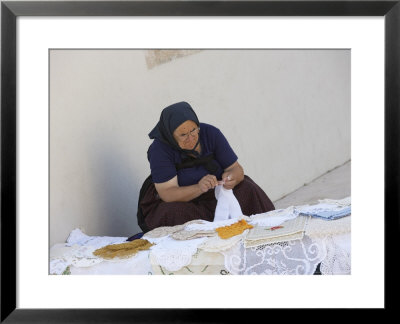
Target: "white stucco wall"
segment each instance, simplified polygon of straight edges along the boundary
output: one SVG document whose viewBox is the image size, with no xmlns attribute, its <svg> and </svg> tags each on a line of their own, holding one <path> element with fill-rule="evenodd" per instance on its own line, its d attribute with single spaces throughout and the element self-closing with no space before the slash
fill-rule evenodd
<svg viewBox="0 0 400 324">
<path fill-rule="evenodd" d="M 145 50 L 51 50 L 50 55 L 50 244 L 64 242 L 72 229 L 80 226 L 89 235 L 130 236 L 140 231 L 136 219 L 137 199 L 142 182 L 150 172 L 146 154 L 151 141 L 147 135 L 157 122 L 162 108 L 175 102 L 184 100 L 191 104 L 201 121 L 215 125 L 225 134 L 248 175 L 254 179 L 274 201 L 291 192 L 329 170 L 350 160 L 350 50 L 205 50 L 148 68 Z"/>
</svg>

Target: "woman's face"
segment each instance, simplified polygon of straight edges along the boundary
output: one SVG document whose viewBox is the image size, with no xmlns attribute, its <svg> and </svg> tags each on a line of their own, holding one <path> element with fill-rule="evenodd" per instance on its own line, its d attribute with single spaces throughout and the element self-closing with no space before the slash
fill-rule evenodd
<svg viewBox="0 0 400 324">
<path fill-rule="evenodd" d="M 195 122 L 188 120 L 183 123 L 179 126 L 177 127 L 173 133 L 173 135 L 180 148 L 190 150 L 194 149 L 195 146 L 198 140 L 199 135 L 198 128 L 197 124 Z"/>
</svg>

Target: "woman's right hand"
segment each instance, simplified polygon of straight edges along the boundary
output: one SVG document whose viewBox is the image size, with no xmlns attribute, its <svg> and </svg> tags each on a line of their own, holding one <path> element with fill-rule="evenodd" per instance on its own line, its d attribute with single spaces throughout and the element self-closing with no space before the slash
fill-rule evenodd
<svg viewBox="0 0 400 324">
<path fill-rule="evenodd" d="M 218 182 L 216 176 L 208 174 L 209 175 L 204 176 L 198 183 L 198 184 L 200 188 L 201 192 L 205 193 L 206 192 L 210 189 L 215 188 L 218 184 Z"/>
</svg>

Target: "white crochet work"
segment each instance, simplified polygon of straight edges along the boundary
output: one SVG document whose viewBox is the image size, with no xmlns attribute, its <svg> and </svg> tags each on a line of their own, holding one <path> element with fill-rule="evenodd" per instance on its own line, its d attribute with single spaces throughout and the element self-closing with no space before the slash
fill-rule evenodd
<svg viewBox="0 0 400 324">
<path fill-rule="evenodd" d="M 151 265 L 157 265 L 170 272 L 179 270 L 191 265 L 194 260 L 193 256 L 196 252 L 209 253 L 208 262 L 213 254 L 224 257 L 224 268 L 231 274 L 267 274 L 310 275 L 314 273 L 319 262 L 321 273 L 325 275 L 347 275 L 351 273 L 351 215 L 329 220 L 310 216 L 305 226 L 300 232 L 304 231 L 303 238 L 291 236 L 285 236 L 286 241 L 272 243 L 269 241 L 257 242 L 257 246 L 245 247 L 246 238 L 251 238 L 251 230 L 247 230 L 240 234 L 227 239 L 221 239 L 216 232 L 216 228 L 231 225 L 242 219 L 254 226 L 284 226 L 280 231 L 288 230 L 286 221 L 298 222 L 302 208 L 308 209 L 326 207 L 330 209 L 349 207 L 351 203 L 350 197 L 341 200 L 323 199 L 316 205 L 292 206 L 285 209 L 274 210 L 266 213 L 248 216 L 242 215 L 236 219 L 229 219 L 212 222 L 200 220 L 195 220 L 176 227 L 166 227 L 157 229 L 145 234 L 142 238 L 156 244 L 147 251 L 141 251 L 133 258 L 126 260 L 108 260 L 92 255 L 95 250 L 108 245 L 126 242 L 126 237 L 88 236 L 78 229 L 73 230 L 69 236 L 66 243 L 58 244 L 50 248 L 50 274 L 77 274 L 110 273 L 151 274 Z M 201 274 L 205 268 L 202 264 L 198 264 Z M 175 236 L 182 240 L 176 240 L 171 236 Z M 220 270 L 219 264 L 214 264 Z"/>
<path fill-rule="evenodd" d="M 233 193 L 232 189 L 225 189 L 222 184 L 215 187 L 215 196 L 217 200 L 217 204 L 214 217 L 214 221 L 218 221 L 230 219 L 237 219 L 243 215 L 240 205 Z"/>
<path fill-rule="evenodd" d="M 326 257 L 326 251 L 319 244 L 314 242 L 309 237 L 305 237 L 301 240 L 299 240 L 262 245 L 256 247 L 246 248 L 240 243 L 228 250 L 220 252 L 225 256 L 225 267 L 231 274 L 250 275 L 255 274 L 278 275 L 311 275 L 315 272 L 317 265 Z"/>
<path fill-rule="evenodd" d="M 150 255 L 153 264 L 157 264 L 165 268 L 170 271 L 176 271 L 190 264 L 192 260 L 192 256 L 196 253 L 198 246 L 206 240 L 207 240 L 207 237 L 194 239 L 190 240 L 182 241 L 175 240 L 168 236 L 162 239 L 162 241 L 155 245 L 150 248 Z"/>
<path fill-rule="evenodd" d="M 351 204 L 351 196 L 338 200 L 330 199 L 323 199 L 319 200 L 319 203 L 333 204 L 338 206 L 339 207 L 343 207 L 350 206 Z"/>
<path fill-rule="evenodd" d="M 321 238 L 325 237 L 329 235 L 335 235 L 347 233 L 351 233 L 351 217 L 347 216 L 338 219 L 332 220 L 327 220 L 316 218 L 310 218 L 306 226 L 305 230 L 305 234 L 312 238 Z"/>
<path fill-rule="evenodd" d="M 321 246 L 325 249 L 326 253 L 325 257 L 321 263 L 320 270 L 323 275 L 351 275 L 351 262 L 350 233 L 346 233 L 344 234 L 334 235 L 330 235 L 323 238 L 312 240 L 317 244 Z"/>
</svg>

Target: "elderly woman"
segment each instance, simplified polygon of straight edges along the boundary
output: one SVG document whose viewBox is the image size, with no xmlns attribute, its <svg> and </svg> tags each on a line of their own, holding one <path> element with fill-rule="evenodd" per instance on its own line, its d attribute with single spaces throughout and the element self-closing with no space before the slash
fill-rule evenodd
<svg viewBox="0 0 400 324">
<path fill-rule="evenodd" d="M 160 226 L 172 226 L 182 224 L 188 221 L 198 219 L 213 221 L 217 203 L 213 189 L 220 183 L 227 189 L 232 189 L 244 215 L 251 215 L 266 212 L 274 209 L 274 205 L 262 189 L 244 173 L 237 156 L 220 130 L 212 125 L 200 123 L 191 106 L 185 102 L 179 102 L 163 109 L 159 122 L 149 134 L 150 139 L 154 139 L 148 150 L 147 155 L 150 164 L 151 174 L 146 180 L 141 189 L 138 206 L 138 223 L 144 233 Z"/>
</svg>

